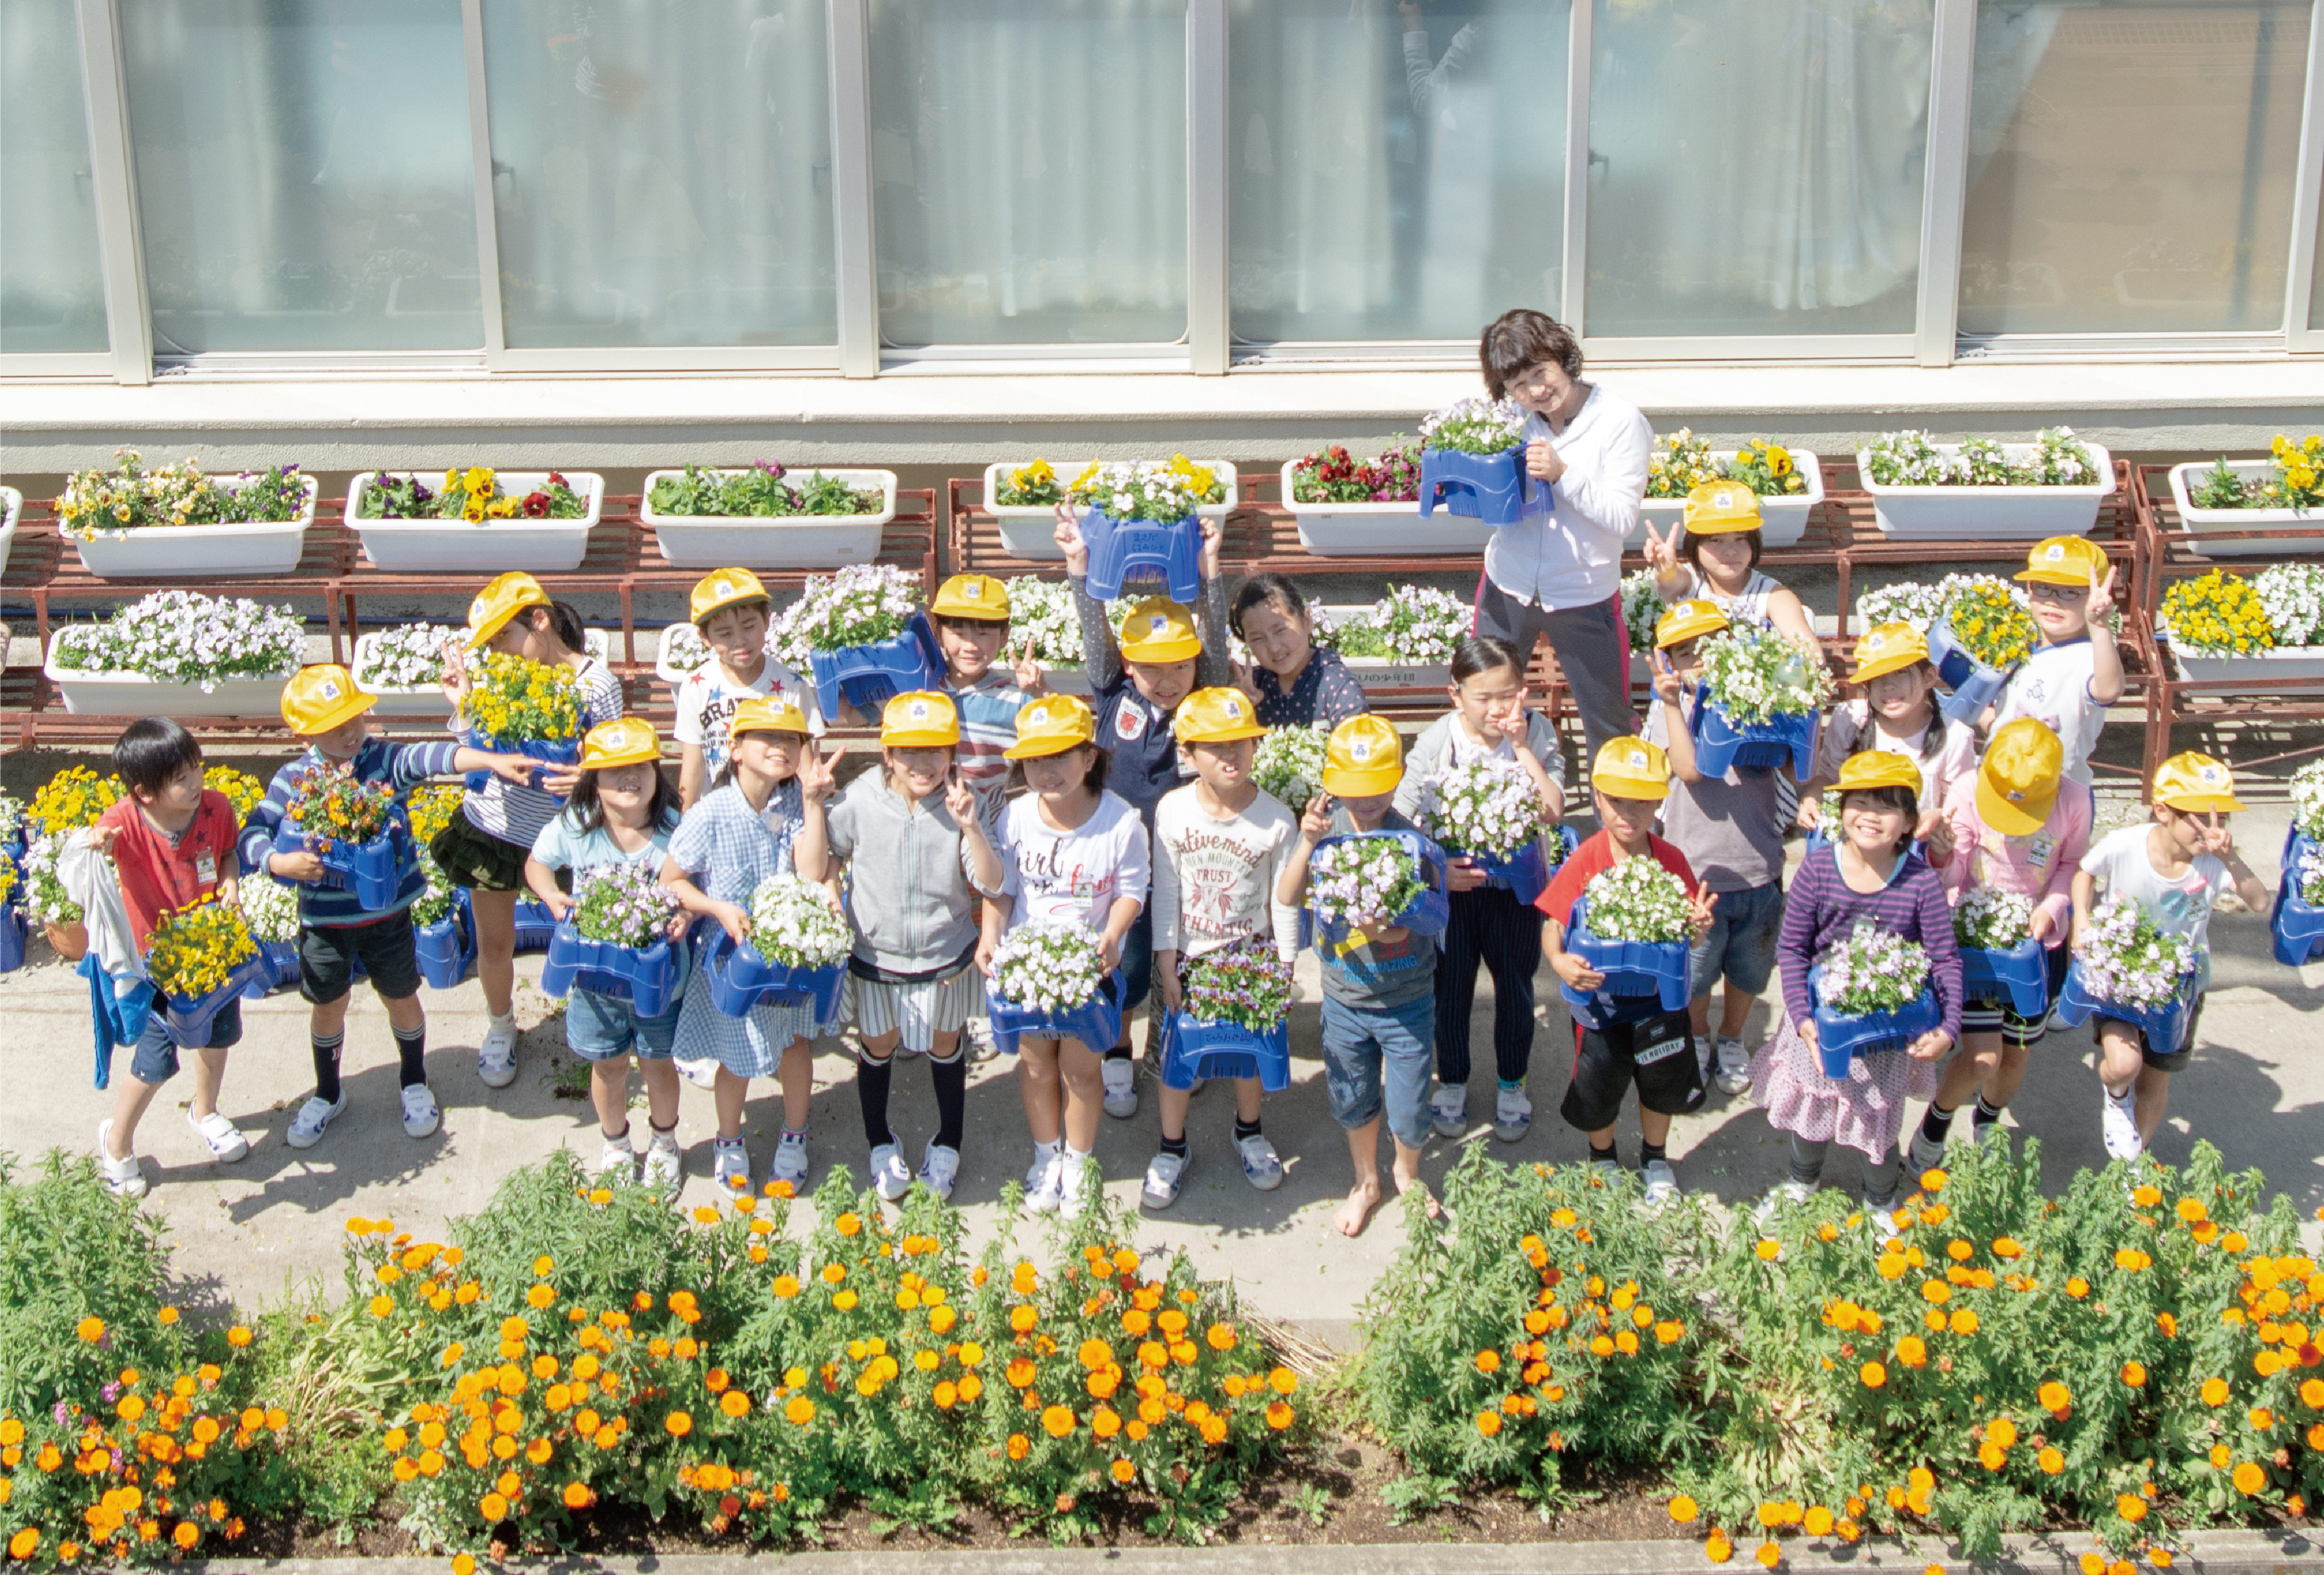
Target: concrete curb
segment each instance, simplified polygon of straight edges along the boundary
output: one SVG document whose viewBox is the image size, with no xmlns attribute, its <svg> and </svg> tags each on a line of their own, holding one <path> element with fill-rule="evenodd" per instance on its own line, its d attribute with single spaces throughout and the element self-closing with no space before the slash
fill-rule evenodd
<svg viewBox="0 0 2324 1575">
<path fill-rule="evenodd" d="M 1191 1563 L 1208 1575 L 1703 1575 L 1712 1569 L 1696 1541 L 1659 1540 L 1523 1543 L 1398 1543 L 1114 1549 L 1010 1549 L 999 1552 L 736 1553 L 526 1561 L 509 1567 L 558 1575 L 752 1575 L 753 1569 L 778 1561 L 798 1575 L 1174 1575 Z M 1794 1570 L 1881 1571 L 1917 1575 L 1935 1564 L 1950 1575 L 1982 1569 L 2016 1575 L 2078 1575 L 2080 1556 L 2094 1545 L 2082 1536 L 2008 1537 L 1998 1562 L 1978 1567 L 1960 1560 L 1937 1538 L 1835 1546 L 1787 1542 L 1784 1566 Z M 2314 1575 L 2324 1569 L 2324 1536 L 2313 1531 L 2196 1533 L 2188 1538 L 2172 1568 L 2197 1575 Z M 444 1575 L 443 1559 L 189 1560 L 183 1568 L 193 1575 Z M 1726 1568 L 1738 1571 L 1754 1568 L 1747 1543 Z"/>
</svg>

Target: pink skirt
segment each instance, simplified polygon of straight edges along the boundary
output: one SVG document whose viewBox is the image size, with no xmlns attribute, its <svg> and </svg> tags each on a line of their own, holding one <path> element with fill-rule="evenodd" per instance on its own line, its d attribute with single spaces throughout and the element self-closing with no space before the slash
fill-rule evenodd
<svg viewBox="0 0 2324 1575">
<path fill-rule="evenodd" d="M 1786 1013 L 1782 1013 L 1779 1034 L 1764 1043 L 1751 1061 L 1752 1094 L 1775 1129 L 1813 1142 L 1836 1141 L 1879 1163 L 1893 1149 L 1903 1128 L 1907 1098 L 1927 1101 L 1937 1092 L 1943 1061 L 1919 1061 L 1898 1051 L 1853 1058 L 1846 1079 L 1827 1078 L 1816 1052 L 1798 1033 Z"/>
</svg>

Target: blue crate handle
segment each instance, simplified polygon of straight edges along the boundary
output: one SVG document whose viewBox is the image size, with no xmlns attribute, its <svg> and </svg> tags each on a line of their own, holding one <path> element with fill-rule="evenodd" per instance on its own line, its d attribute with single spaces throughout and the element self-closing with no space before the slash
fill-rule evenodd
<svg viewBox="0 0 2324 1575">
<path fill-rule="evenodd" d="M 1943 1016 L 1932 983 L 1925 983 L 1918 996 L 1895 1009 L 1861 1014 L 1842 1014 L 1822 1005 L 1818 999 L 1821 967 L 1811 973 L 1810 991 L 1818 1038 L 1817 1053 L 1826 1077 L 1837 1080 L 1848 1078 L 1851 1061 L 1862 1055 L 1902 1052 L 1923 1034 L 1940 1026 Z"/>
<path fill-rule="evenodd" d="M 932 625 L 924 612 L 914 612 L 902 632 L 887 639 L 829 652 L 810 652 L 810 662 L 820 709 L 825 718 L 835 718 L 849 706 L 875 725 L 885 703 L 896 695 L 916 690 L 942 688 L 946 665 Z"/>
<path fill-rule="evenodd" d="M 540 986 L 546 996 L 564 996 L 576 987 L 631 1001 L 637 1016 L 650 1018 L 665 1016 L 681 996 L 686 969 L 685 941 L 657 940 L 650 948 L 635 949 L 582 937 L 569 920 L 554 924 Z"/>
<path fill-rule="evenodd" d="M 316 852 L 325 872 L 313 885 L 320 887 L 350 892 L 366 913 L 383 913 L 394 907 L 405 880 L 418 862 L 415 845 L 403 806 L 396 805 L 384 832 L 366 842 L 353 845 L 337 839 L 328 852 Z M 276 830 L 274 852 L 286 855 L 315 851 L 302 829 L 286 820 Z"/>
<path fill-rule="evenodd" d="M 1201 523 L 1198 512 L 1175 521 L 1117 520 L 1093 506 L 1084 512 L 1079 526 L 1089 552 L 1085 587 L 1092 598 L 1104 602 L 1117 599 L 1133 578 L 1132 570 L 1145 569 L 1166 582 L 1171 599 L 1191 607 L 1200 598 Z"/>
<path fill-rule="evenodd" d="M 266 968 L 244 987 L 243 999 L 259 1000 L 299 983 L 301 977 L 298 942 L 258 940 L 261 957 Z"/>
<path fill-rule="evenodd" d="M 2288 831 L 2281 859 L 2281 873 L 2277 893 L 2269 915 L 2273 954 L 2279 962 L 2293 968 L 2310 960 L 2324 959 L 2324 906 L 2310 904 L 2298 894 L 2300 860 L 2317 846 L 2295 826 Z"/>
<path fill-rule="evenodd" d="M 16 905 L 12 903 L 0 910 L 0 973 L 17 971 L 24 966 L 27 933 L 26 919 Z"/>
<path fill-rule="evenodd" d="M 992 993 L 988 983 L 987 1002 L 996 1049 L 1005 1053 L 1018 1053 L 1020 1036 L 1074 1038 L 1101 1055 L 1119 1042 L 1127 986 L 1119 968 L 1107 972 L 1094 997 L 1079 1006 L 1057 1013 L 1015 1005 Z"/>
<path fill-rule="evenodd" d="M 522 897 L 515 903 L 513 913 L 514 945 L 517 951 L 528 952 L 546 950 L 552 942 L 558 922 L 546 904 L 532 897 Z"/>
<path fill-rule="evenodd" d="M 2006 951 L 1966 947 L 1958 949 L 1962 964 L 1964 1001 L 1998 999 L 2021 1018 L 2034 1019 L 2044 1016 L 2049 1009 L 2048 963 L 2043 942 L 2029 937 Z"/>
<path fill-rule="evenodd" d="M 1821 728 L 1821 711 L 1784 716 L 1765 723 L 1739 727 L 1730 722 L 1710 695 L 1707 683 L 1699 685 L 1690 729 L 1696 750 L 1698 772 L 1707 778 L 1723 777 L 1729 769 L 1774 770 L 1789 765 L 1800 782 L 1811 779 Z"/>
<path fill-rule="evenodd" d="M 2194 976 L 2190 976 L 2169 1001 L 2154 1008 L 2139 1008 L 2098 996 L 2089 987 L 2080 959 L 2076 959 L 2070 966 L 2055 1010 L 2059 1018 L 2069 1026 L 2079 1026 L 2096 1014 L 2130 1023 L 2144 1033 L 2150 1047 L 2162 1043 L 2169 1048 L 2157 1053 L 2171 1053 L 2181 1047 L 2191 1013 L 2195 992 Z"/>
<path fill-rule="evenodd" d="M 1165 1014 L 1161 1079 L 1167 1088 L 1186 1090 L 1199 1079 L 1257 1077 L 1264 1092 L 1280 1092 L 1289 1086 L 1288 1021 L 1261 1034 L 1231 1024 L 1198 1021 L 1183 1011 L 1173 1011 Z"/>
<path fill-rule="evenodd" d="M 1560 981 L 1560 996 L 1572 1005 L 1582 1008 L 1593 1025 L 1602 1026 L 1638 997 L 1653 996 L 1662 1011 L 1684 1010 L 1690 1003 L 1689 977 L 1691 948 L 1687 941 L 1650 942 L 1613 940 L 1596 936 L 1587 929 L 1587 898 L 1580 898 L 1569 908 L 1563 946 L 1605 977 L 1605 983 L 1594 991 L 1581 991 Z"/>
<path fill-rule="evenodd" d="M 1397 841 L 1418 865 L 1425 888 L 1397 913 L 1386 919 L 1384 927 L 1401 927 L 1424 937 L 1442 936 L 1449 922 L 1449 897 L 1446 884 L 1450 856 L 1434 841 L 1414 831 L 1391 830 L 1328 837 L 1317 844 L 1315 854 L 1336 844 L 1373 838 Z M 1303 911 L 1303 917 L 1310 917 L 1319 945 L 1325 940 L 1335 946 L 1346 943 L 1351 927 L 1343 921 L 1323 921 L 1311 907 Z"/>
<path fill-rule="evenodd" d="M 557 741 L 529 739 L 505 740 L 470 727 L 466 732 L 466 742 L 472 747 L 489 753 L 519 755 L 538 762 L 530 774 L 530 786 L 544 792 L 549 766 L 570 766 L 582 758 L 583 742 L 580 737 Z M 489 771 L 474 771 L 463 774 L 467 792 L 477 792 L 493 775 Z"/>
<path fill-rule="evenodd" d="M 1948 624 L 1941 618 L 1931 625 L 1927 636 L 1932 662 L 1946 692 L 1940 696 L 1940 711 L 1948 718 L 1973 727 L 1987 707 L 1997 702 L 2006 687 L 2013 670 L 1998 670 L 1982 662 L 1951 636 Z"/>
<path fill-rule="evenodd" d="M 1459 848 L 1447 844 L 1444 848 L 1448 857 L 1467 858 L 1486 875 L 1488 886 L 1511 891 L 1520 903 L 1532 904 L 1546 889 L 1554 871 L 1580 848 L 1580 838 L 1571 828 L 1561 824 L 1548 829 L 1517 853 L 1504 857 Z M 1556 841 L 1561 851 L 1553 862 L 1544 848 L 1544 838 Z"/>
<path fill-rule="evenodd" d="M 1419 513 L 1428 518 L 1440 505 L 1452 514 L 1497 526 L 1514 524 L 1526 517 L 1552 512 L 1553 488 L 1535 480 L 1526 469 L 1523 445 L 1496 455 L 1483 456 L 1432 448 L 1424 449 L 1418 490 Z"/>
<path fill-rule="evenodd" d="M 759 1004 L 813 1005 L 818 1023 L 828 1023 L 835 1013 L 847 972 L 845 959 L 820 968 L 793 968 L 767 959 L 749 946 L 738 947 L 721 927 L 706 920 L 695 931 L 704 941 L 697 946 L 699 969 L 709 986 L 711 1005 L 724 1016 L 743 1017 Z"/>
</svg>

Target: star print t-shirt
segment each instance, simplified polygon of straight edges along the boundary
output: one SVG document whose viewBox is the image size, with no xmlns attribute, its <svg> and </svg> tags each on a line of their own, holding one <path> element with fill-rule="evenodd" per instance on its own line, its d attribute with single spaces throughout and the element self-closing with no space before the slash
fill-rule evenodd
<svg viewBox="0 0 2324 1575">
<path fill-rule="evenodd" d="M 807 722 L 810 734 L 820 737 L 825 727 L 818 710 L 816 690 L 788 667 L 769 656 L 759 680 L 748 685 L 733 683 L 715 659 L 687 676 L 675 689 L 674 737 L 681 746 L 693 745 L 701 749 L 706 780 L 726 764 L 732 718 L 743 701 L 755 697 L 796 704 Z"/>
<path fill-rule="evenodd" d="M 2232 879 L 2223 861 L 2209 854 L 2196 856 L 2186 873 L 2172 881 L 2155 870 L 2146 845 L 2152 825 L 2142 824 L 2116 829 L 2099 841 L 2083 858 L 2080 867 L 2098 879 L 2107 894 L 2136 898 L 2161 931 L 2189 939 L 2195 951 L 2200 988 L 2209 986 L 2208 927 L 2216 901 Z"/>
</svg>

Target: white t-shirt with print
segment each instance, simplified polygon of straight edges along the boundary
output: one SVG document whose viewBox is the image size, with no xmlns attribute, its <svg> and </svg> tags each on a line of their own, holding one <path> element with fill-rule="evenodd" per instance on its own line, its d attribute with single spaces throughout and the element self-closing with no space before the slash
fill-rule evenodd
<svg viewBox="0 0 2324 1575">
<path fill-rule="evenodd" d="M 2209 979 L 2208 930 L 2215 903 L 2232 880 L 2224 861 L 2210 854 L 2197 855 L 2184 876 L 2167 881 L 2154 867 L 2146 844 L 2153 824 L 2144 823 L 2112 831 L 2088 852 L 2080 867 L 2095 877 L 2108 894 L 2134 898 L 2143 905 L 2159 930 L 2190 940 L 2198 959 L 2200 987 L 2207 987 Z"/>
<path fill-rule="evenodd" d="M 1037 920 L 1072 924 L 1095 931 L 1103 931 L 1113 902 L 1124 896 L 1146 903 L 1151 880 L 1149 838 L 1139 813 L 1116 793 L 1104 790 L 1087 820 L 1071 831 L 1057 831 L 1042 818 L 1038 796 L 1028 793 L 1009 801 L 1000 819 L 1000 849 L 1004 869 L 1003 891 L 1015 900 L 1007 929 Z"/>
<path fill-rule="evenodd" d="M 2106 709 L 2093 698 L 2094 650 L 2087 636 L 2063 644 L 2038 646 L 2012 676 L 1995 710 L 1994 729 L 2020 717 L 2034 717 L 2051 727 L 2063 745 L 2065 776 L 2088 786 L 2093 782 L 2089 761 L 2106 718 Z"/>
<path fill-rule="evenodd" d="M 818 710 L 815 688 L 785 665 L 769 656 L 758 681 L 744 686 L 729 680 L 722 664 L 715 659 L 682 680 L 674 691 L 676 716 L 673 731 L 678 744 L 701 748 L 706 773 L 714 774 L 726 763 L 731 720 L 742 703 L 751 698 L 767 698 L 796 704 L 807 722 L 810 734 L 820 737 L 825 727 Z"/>
</svg>

